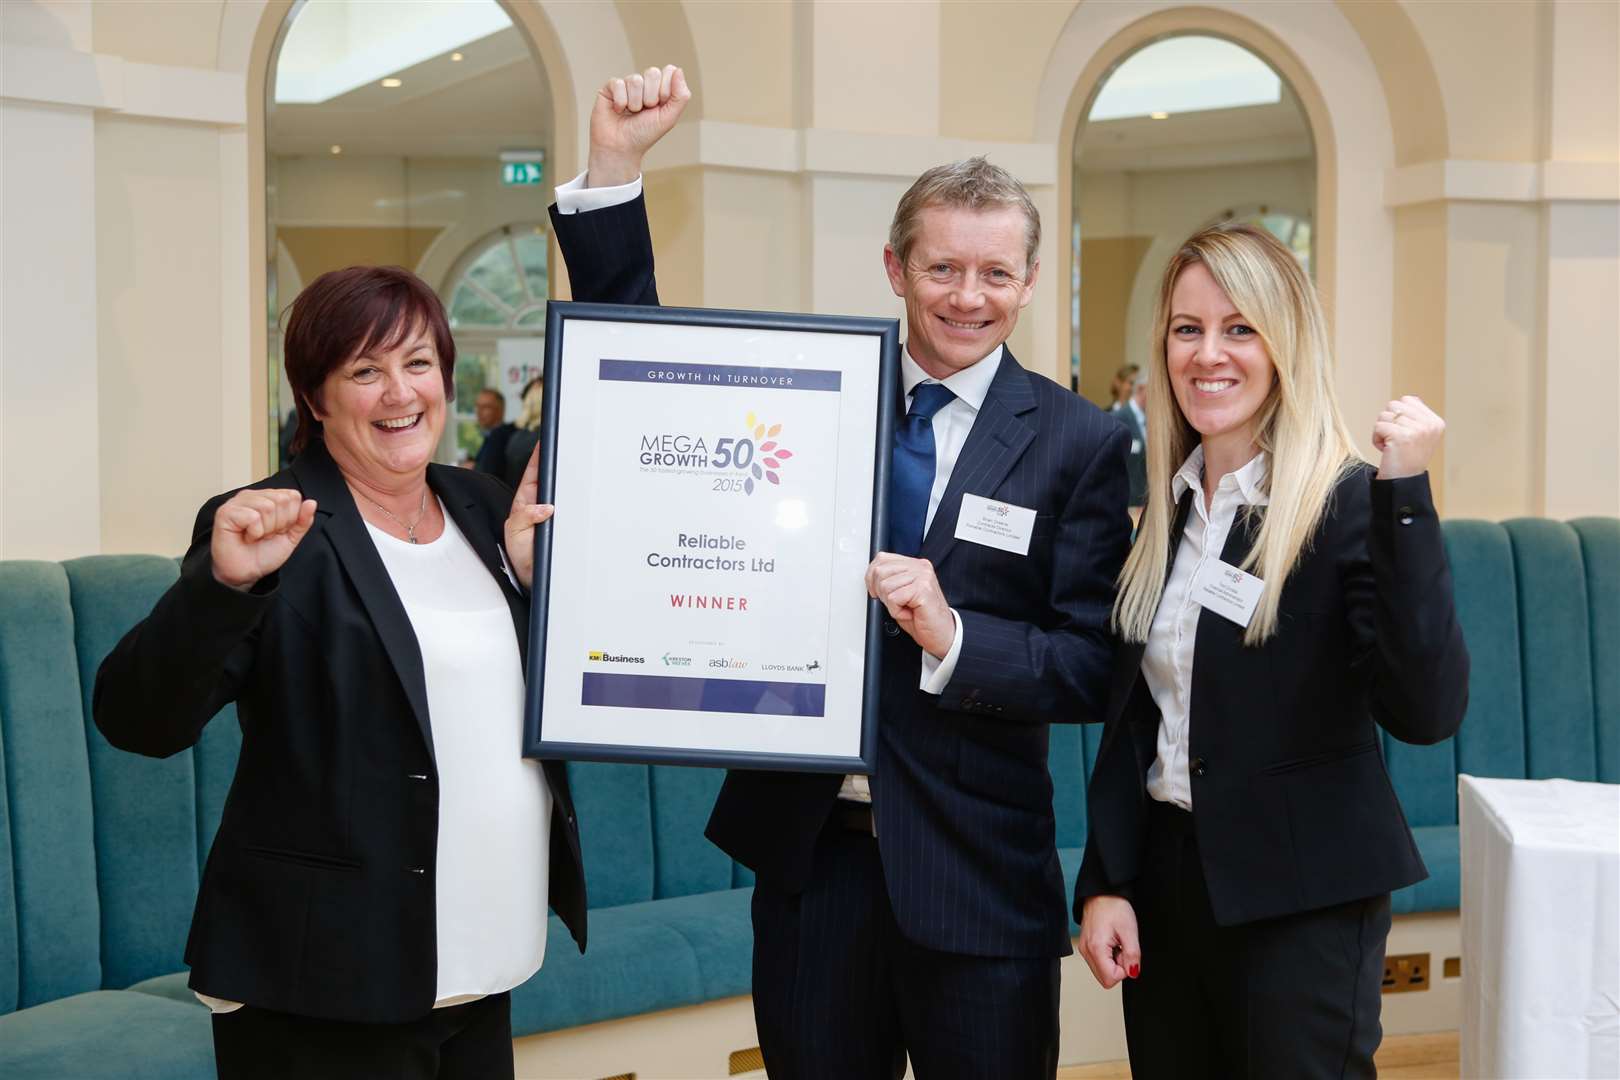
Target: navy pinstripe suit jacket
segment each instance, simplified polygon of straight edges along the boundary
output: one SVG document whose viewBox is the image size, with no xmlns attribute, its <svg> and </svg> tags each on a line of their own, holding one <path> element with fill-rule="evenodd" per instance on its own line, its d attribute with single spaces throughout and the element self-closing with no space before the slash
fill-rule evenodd
<svg viewBox="0 0 1620 1080">
<path fill-rule="evenodd" d="M 1108 623 L 1116 576 L 1129 546 L 1127 432 L 1117 421 L 1059 385 L 1021 368 L 1007 352 L 963 448 L 920 554 L 934 564 L 943 592 L 963 621 L 963 645 L 951 682 L 938 697 L 920 691 L 921 649 L 893 623 L 885 623 L 878 767 L 872 782 L 880 854 L 897 923 L 911 941 L 942 951 L 988 956 L 1056 957 L 1070 952 L 1065 892 L 1055 842 L 1051 779 L 1047 767 L 1048 723 L 1101 719 L 1113 649 Z M 706 835 L 772 887 L 797 893 L 811 876 L 817 838 L 835 804 L 840 776 L 731 771 L 717 801 Z M 578 300 L 656 303 L 644 200 L 553 220 Z M 1021 556 L 953 538 L 965 492 L 1034 509 L 1037 515 L 1027 556 Z"/>
</svg>

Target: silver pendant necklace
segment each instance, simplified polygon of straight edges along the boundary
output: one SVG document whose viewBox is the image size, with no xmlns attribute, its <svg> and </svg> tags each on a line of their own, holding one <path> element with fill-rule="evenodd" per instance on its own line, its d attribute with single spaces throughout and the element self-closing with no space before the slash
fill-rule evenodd
<svg viewBox="0 0 1620 1080">
<path fill-rule="evenodd" d="M 379 503 L 362 493 L 365 498 L 406 531 L 406 540 L 412 544 L 420 544 L 414 532 L 425 515 L 427 491 L 428 486 L 424 485 L 419 512 L 414 521 L 408 523 Z"/>
</svg>

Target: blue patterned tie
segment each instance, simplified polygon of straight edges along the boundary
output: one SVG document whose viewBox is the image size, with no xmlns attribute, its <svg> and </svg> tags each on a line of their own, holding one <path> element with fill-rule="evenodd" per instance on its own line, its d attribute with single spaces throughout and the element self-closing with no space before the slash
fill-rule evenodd
<svg viewBox="0 0 1620 1080">
<path fill-rule="evenodd" d="M 936 469 L 935 444 L 931 417 L 956 397 L 953 392 L 940 383 L 921 383 L 915 388 L 910 409 L 896 431 L 893 451 L 889 501 L 889 551 L 914 557 L 920 552 L 924 536 L 926 516 Z"/>
</svg>

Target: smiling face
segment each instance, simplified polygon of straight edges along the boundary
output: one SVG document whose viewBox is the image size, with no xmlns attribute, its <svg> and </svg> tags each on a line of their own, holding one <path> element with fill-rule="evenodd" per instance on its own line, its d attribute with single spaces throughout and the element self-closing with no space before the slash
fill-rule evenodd
<svg viewBox="0 0 1620 1080">
<path fill-rule="evenodd" d="M 1189 424 L 1202 436 L 1207 448 L 1216 443 L 1238 450 L 1241 462 L 1253 448 L 1258 415 L 1275 381 L 1274 365 L 1257 331 L 1245 320 L 1203 263 L 1193 263 L 1180 273 L 1172 291 L 1165 345 L 1168 375 L 1175 398 Z"/>
<path fill-rule="evenodd" d="M 932 206 L 920 211 L 917 234 L 903 266 L 891 246 L 884 247 L 885 268 L 894 292 L 905 300 L 908 324 L 907 349 L 932 378 L 943 379 L 985 358 L 1007 339 L 1016 325 L 1019 312 L 1031 301 L 1039 263 L 1026 265 L 1027 225 L 1023 212 L 1015 207 L 999 207 L 983 211 L 951 206 Z"/>
<path fill-rule="evenodd" d="M 376 348 L 349 359 L 328 374 L 311 406 L 323 426 L 326 445 L 344 473 L 376 489 L 389 490 L 416 483 L 423 475 L 443 432 L 447 397 L 432 333 L 423 325 L 408 333 L 394 348 Z"/>
</svg>

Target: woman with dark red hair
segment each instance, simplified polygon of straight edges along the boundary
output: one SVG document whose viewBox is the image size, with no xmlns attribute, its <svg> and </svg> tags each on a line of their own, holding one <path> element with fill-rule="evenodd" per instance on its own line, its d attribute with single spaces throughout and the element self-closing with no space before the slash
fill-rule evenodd
<svg viewBox="0 0 1620 1080">
<path fill-rule="evenodd" d="M 423 281 L 401 268 L 353 267 L 319 276 L 292 304 L 285 336 L 286 371 L 297 398 L 299 455 L 287 470 L 203 505 L 179 579 L 107 657 L 95 684 L 94 721 L 115 747 L 161 757 L 192 746 L 211 717 L 234 701 L 243 735 L 238 766 L 203 876 L 186 955 L 192 989 L 212 1008 L 216 1056 L 221 1077 L 511 1077 L 510 992 L 541 966 L 550 904 L 584 950 L 586 894 L 575 818 L 564 766 L 520 757 L 533 530 L 552 513 L 536 501 L 534 460 L 515 494 L 494 476 L 432 463 L 452 396 L 455 349 L 440 301 Z"/>
</svg>

